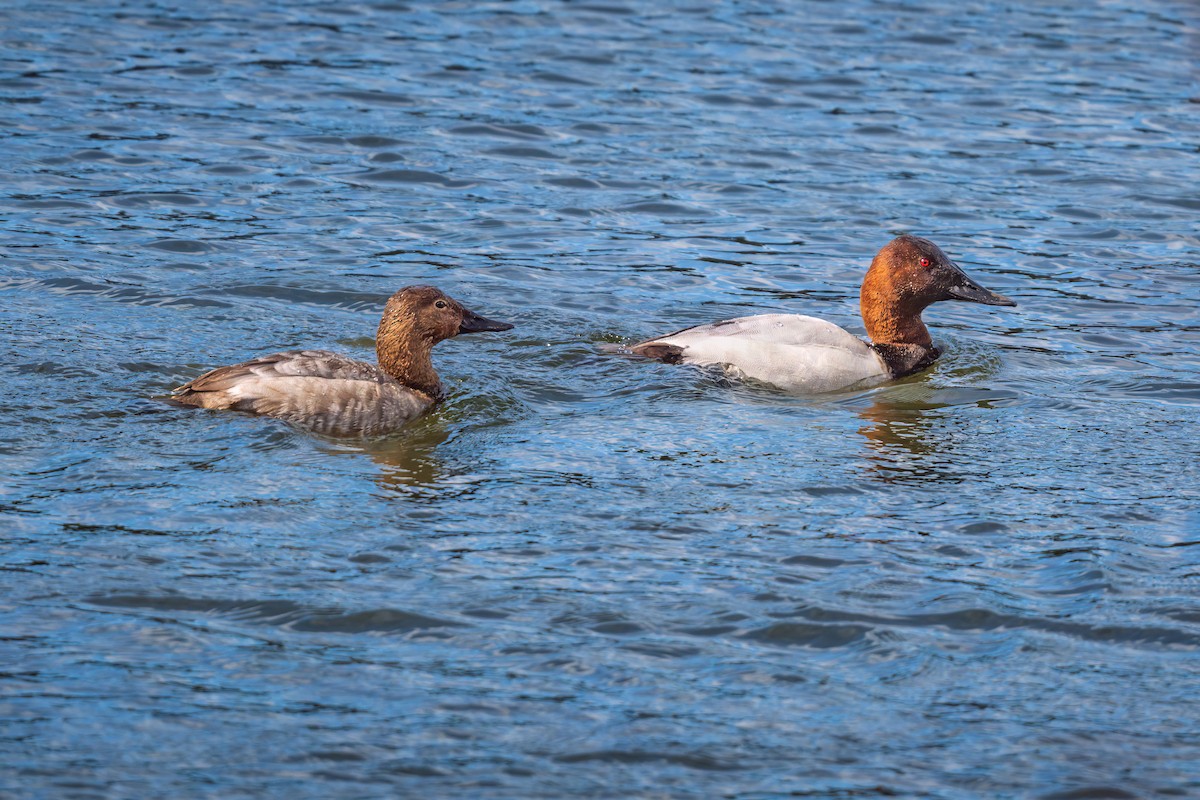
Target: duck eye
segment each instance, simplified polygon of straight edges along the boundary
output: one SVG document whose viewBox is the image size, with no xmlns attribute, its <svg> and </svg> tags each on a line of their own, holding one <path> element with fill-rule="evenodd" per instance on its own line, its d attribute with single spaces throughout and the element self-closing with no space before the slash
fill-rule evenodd
<svg viewBox="0 0 1200 800">
<path fill-rule="evenodd" d="M 929 258 L 925 257 L 920 257 L 919 262 L 920 266 L 925 267 L 929 267 L 931 262 Z"/>
<path fill-rule="evenodd" d="M 443 309 L 447 307 L 447 305 L 443 300 L 439 300 L 435 302 L 435 308 Z"/>
</svg>

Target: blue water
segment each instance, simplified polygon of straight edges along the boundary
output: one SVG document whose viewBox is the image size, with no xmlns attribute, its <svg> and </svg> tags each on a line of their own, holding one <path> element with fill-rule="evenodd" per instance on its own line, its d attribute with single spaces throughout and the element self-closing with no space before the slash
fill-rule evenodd
<svg viewBox="0 0 1200 800">
<path fill-rule="evenodd" d="M 1200 795 L 1200 199 L 1200 10 L 1191 0 L 826 2 L 213 3 L 9 1 L 0 6 L 0 391 L 0 797 L 870 798 L 1144 798 Z M 805 399 L 614 354 L 607 346 L 752 311 L 813 313 L 861 333 L 856 290 L 873 252 L 900 231 L 931 237 L 983 285 L 1016 299 L 1018 309 L 939 303 L 925 316 L 946 354 L 930 371 L 876 391 Z M 369 443 L 324 441 L 267 420 L 172 407 L 157 397 L 212 367 L 291 347 L 338 349 L 368 359 L 382 300 L 408 283 L 432 283 L 515 331 L 450 340 L 434 352 L 451 397 L 399 437 Z"/>
</svg>

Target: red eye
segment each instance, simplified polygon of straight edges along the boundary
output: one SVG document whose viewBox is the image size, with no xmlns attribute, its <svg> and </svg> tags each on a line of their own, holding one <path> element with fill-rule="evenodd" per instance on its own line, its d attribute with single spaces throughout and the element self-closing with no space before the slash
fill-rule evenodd
<svg viewBox="0 0 1200 800">
<path fill-rule="evenodd" d="M 930 266 L 930 260 L 926 257 L 920 257 L 919 262 L 920 266 L 925 267 Z"/>
</svg>

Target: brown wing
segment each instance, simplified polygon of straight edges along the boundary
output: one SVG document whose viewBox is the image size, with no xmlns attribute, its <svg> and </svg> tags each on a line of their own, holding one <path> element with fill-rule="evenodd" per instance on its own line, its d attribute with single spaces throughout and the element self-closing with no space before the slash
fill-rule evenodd
<svg viewBox="0 0 1200 800">
<path fill-rule="evenodd" d="M 215 409 L 231 409 L 275 417 L 315 432 L 330 435 L 379 435 L 399 427 L 432 404 L 434 399 L 398 383 L 376 366 L 327 351 L 288 351 L 213 370 L 176 389 L 171 399 L 184 404 Z"/>
<path fill-rule="evenodd" d="M 175 395 L 187 392 L 219 392 L 243 380 L 294 377 L 380 381 L 392 380 L 376 366 L 328 351 L 312 350 L 301 350 L 276 353 L 212 370 L 174 390 Z"/>
</svg>

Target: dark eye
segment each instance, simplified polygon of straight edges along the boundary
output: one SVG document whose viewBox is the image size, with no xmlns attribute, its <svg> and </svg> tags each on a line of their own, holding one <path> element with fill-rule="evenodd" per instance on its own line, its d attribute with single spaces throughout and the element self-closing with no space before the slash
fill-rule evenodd
<svg viewBox="0 0 1200 800">
<path fill-rule="evenodd" d="M 920 257 L 919 262 L 920 266 L 925 267 L 929 267 L 931 262 L 929 258 L 925 257 Z"/>
<path fill-rule="evenodd" d="M 447 307 L 446 301 L 439 300 L 435 302 L 435 308 L 443 309 Z"/>
</svg>

